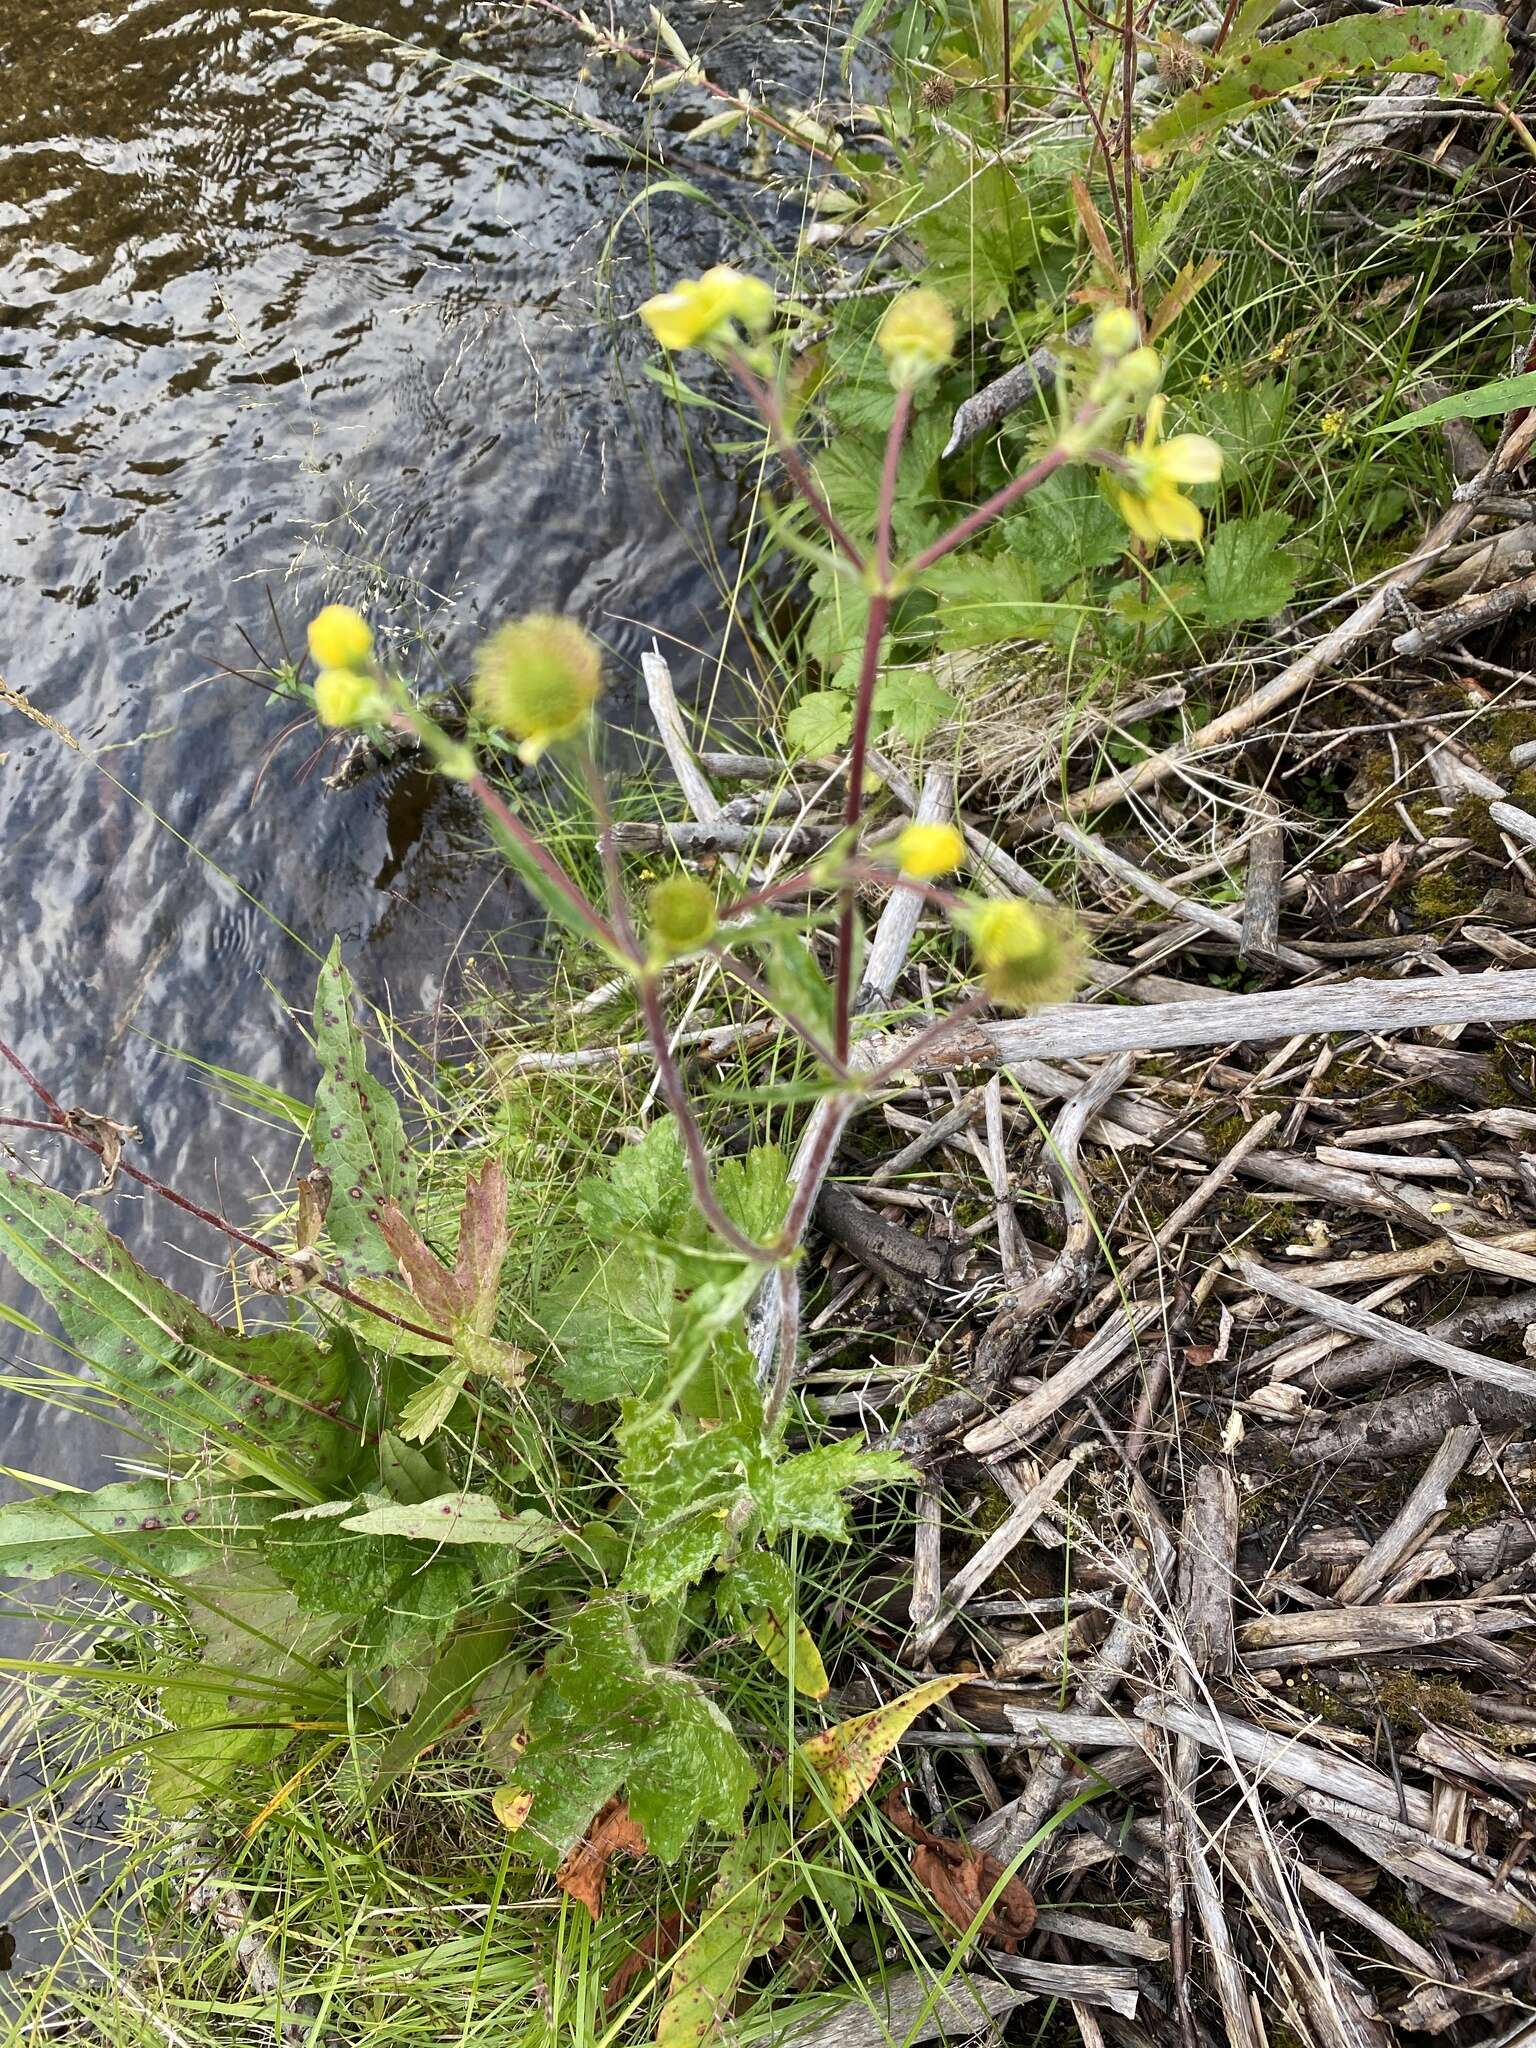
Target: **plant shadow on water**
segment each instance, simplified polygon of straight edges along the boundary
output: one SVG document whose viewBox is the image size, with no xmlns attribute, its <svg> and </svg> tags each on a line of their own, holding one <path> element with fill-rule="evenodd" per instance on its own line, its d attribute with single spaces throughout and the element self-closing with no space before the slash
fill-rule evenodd
<svg viewBox="0 0 1536 2048">
<path fill-rule="evenodd" d="M 649 345 L 600 316 L 594 282 L 609 225 L 655 170 L 561 111 L 598 115 L 639 136 L 645 121 L 623 80 L 573 85 L 580 57 L 570 32 L 470 6 L 350 3 L 331 14 L 501 70 L 510 88 L 409 64 L 382 43 L 325 49 L 225 7 L 11 0 L 0 34 L 8 78 L 0 138 L 0 578 L 6 621 L 0 676 L 100 762 L 0 706 L 0 944 L 5 1035 L 61 1096 L 144 1127 L 143 1163 L 238 1213 L 289 1171 L 291 1147 L 165 1049 L 307 1094 L 311 1054 L 281 1000 L 307 1001 L 317 955 L 338 931 L 369 995 L 434 1031 L 455 993 L 448 973 L 492 933 L 509 987 L 538 985 L 539 922 L 496 858 L 447 850 L 452 796 L 408 773 L 328 795 L 309 728 L 275 746 L 295 710 L 227 671 L 301 652 L 303 620 L 324 591 L 368 604 L 410 636 L 399 652 L 413 673 L 457 677 L 489 624 L 539 604 L 581 615 L 604 642 L 620 685 L 655 631 L 669 637 L 681 688 L 721 627 L 712 537 L 729 527 L 738 487 L 722 466 L 684 447 L 665 399 L 634 367 Z M 105 1418 L 75 1417 L 62 1444 L 59 1409 L 0 1391 L 0 1465 L 93 1485 L 128 1441 Z M 115 1200 L 111 1225 L 191 1292 L 214 1296 L 227 1276 L 221 1240 L 150 1202 Z M 780 10 L 770 42 L 751 8 L 699 31 L 715 62 L 755 88 L 764 62 L 814 66 L 816 41 Z M 651 201 L 672 261 L 697 265 L 731 253 L 718 219 L 692 200 Z M 621 314 L 649 289 L 646 224 L 636 218 L 611 283 Z M 87 1187 L 51 1140 L 15 1148 L 44 1178 Z M 0 1650 L 28 1654 L 36 1623 L 0 1615 Z M 756 188 L 733 178 L 722 190 L 731 214 L 751 213 Z M 36 1308 L 7 1270 L 0 1305 Z M 702 149 L 688 175 L 710 182 Z"/>
</svg>

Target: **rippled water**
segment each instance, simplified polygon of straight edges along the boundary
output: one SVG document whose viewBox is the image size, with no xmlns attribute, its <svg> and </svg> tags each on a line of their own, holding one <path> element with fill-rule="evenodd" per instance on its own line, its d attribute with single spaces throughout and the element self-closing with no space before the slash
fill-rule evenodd
<svg viewBox="0 0 1536 2048">
<path fill-rule="evenodd" d="M 262 1186 L 264 1138 L 161 1045 L 304 1092 L 309 1062 L 282 1002 L 307 1000 L 316 949 L 339 930 L 368 992 L 414 1017 L 437 1005 L 478 932 L 518 927 L 535 950 L 523 902 L 493 868 L 443 856 L 440 803 L 409 776 L 327 796 L 284 707 L 224 671 L 276 653 L 323 591 L 356 597 L 424 643 L 409 659 L 455 675 L 485 623 L 538 604 L 577 610 L 609 645 L 622 680 L 655 628 L 688 648 L 709 640 L 716 618 L 707 536 L 729 524 L 731 480 L 682 451 L 677 426 L 638 372 L 639 342 L 594 316 L 592 277 L 611 220 L 653 171 L 527 93 L 596 111 L 638 137 L 645 117 L 623 81 L 577 84 L 578 49 L 563 26 L 484 7 L 355 0 L 329 14 L 500 68 L 505 89 L 410 64 L 381 44 L 322 49 L 237 7 L 168 0 L 5 0 L 0 48 L 0 674 L 76 737 L 95 763 L 0 705 L 0 1030 L 63 1098 L 145 1127 L 144 1161 L 165 1179 L 238 1211 Z M 671 11 L 733 83 L 759 84 L 765 62 L 814 78 L 816 32 L 808 22 L 694 2 Z M 57 1476 L 94 1477 L 101 1437 L 0 1393 L 0 1462 Z M 652 202 L 648 230 L 669 270 L 735 252 L 714 213 L 673 196 Z M 210 1252 L 174 1213 L 121 1197 L 112 1221 L 185 1286 Z M 735 144 L 714 147 L 718 197 L 774 226 Z M 622 308 L 650 286 L 638 223 L 622 239 L 613 298 Z M 25 1113 L 24 1092 L 5 1075 L 0 1110 Z M 44 1173 L 63 1174 L 51 1140 L 30 1154 Z"/>
</svg>

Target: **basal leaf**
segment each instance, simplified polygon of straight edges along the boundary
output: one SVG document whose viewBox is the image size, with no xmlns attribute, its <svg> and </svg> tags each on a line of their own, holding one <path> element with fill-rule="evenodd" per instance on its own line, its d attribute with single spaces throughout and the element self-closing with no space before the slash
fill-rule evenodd
<svg viewBox="0 0 1536 2048">
<path fill-rule="evenodd" d="M 1320 86 L 1367 72 L 1428 73 L 1445 79 L 1453 89 L 1492 98 L 1508 75 L 1510 50 L 1499 15 L 1459 7 L 1417 6 L 1348 16 L 1281 41 L 1238 51 L 1222 74 L 1185 93 L 1141 132 L 1135 147 L 1144 160 L 1154 164 L 1176 149 L 1203 142 L 1224 126 L 1281 97 L 1302 97 Z"/>
<path fill-rule="evenodd" d="M 435 1545 L 428 1552 L 418 1541 L 399 1535 L 368 1535 L 342 1526 L 354 1503 L 329 1503 L 323 1512 L 277 1518 L 266 1532 L 265 1556 L 270 1567 L 308 1613 L 330 1613 L 345 1618 L 340 1640 L 347 1659 L 361 1668 L 383 1669 L 403 1660 L 429 1656 L 474 1595 L 477 1575 L 474 1559 L 459 1549 Z M 381 1496 L 365 1497 L 364 1507 L 385 1504 Z"/>
<path fill-rule="evenodd" d="M 848 742 L 852 729 L 852 706 L 847 696 L 838 691 L 815 691 L 803 696 L 784 720 L 783 731 L 786 744 L 799 756 L 818 758 L 838 754 Z"/>
<path fill-rule="evenodd" d="M 1033 565 L 1012 552 L 989 558 L 967 552 L 946 557 L 924 573 L 924 584 L 938 602 L 934 621 L 940 645 L 953 651 L 1021 639 L 1047 640 L 1057 628 L 1061 607 L 1044 601 L 1044 587 Z"/>
<path fill-rule="evenodd" d="M 624 1572 L 623 1587 L 626 1592 L 647 1599 L 662 1599 L 699 1580 L 713 1567 L 725 1535 L 724 1517 L 720 1512 L 710 1511 L 667 1524 L 645 1534 L 634 1549 Z"/>
<path fill-rule="evenodd" d="M 450 1493 L 415 1504 L 383 1502 L 343 1519 L 340 1527 L 363 1535 L 403 1537 L 433 1544 L 487 1544 L 534 1552 L 551 1548 L 561 1540 L 559 1526 L 534 1510 L 507 1514 L 490 1497 L 474 1493 Z"/>
<path fill-rule="evenodd" d="M 330 1412 L 346 1390 L 349 1370 L 339 1348 L 325 1348 L 299 1329 L 277 1327 L 245 1334 L 223 1328 L 195 1304 L 141 1267 L 93 1209 L 8 1171 L 0 1179 L 0 1246 L 18 1272 L 49 1302 L 70 1340 L 117 1397 L 179 1453 L 196 1451 L 210 1434 L 237 1451 L 241 1462 L 286 1484 L 285 1474 L 331 1472 L 342 1466 L 356 1442 Z"/>
<path fill-rule="evenodd" d="M 315 1160 L 331 1174 L 332 1189 L 325 1227 L 349 1278 L 379 1276 L 395 1281 L 397 1263 L 379 1228 L 384 1203 L 393 1202 L 409 1215 L 415 1206 L 416 1170 L 395 1099 L 369 1072 L 366 1041 L 355 1020 L 353 980 L 341 962 L 340 941 L 335 941 L 321 970 L 314 1005 L 314 1035 L 322 1073 L 316 1092 L 311 1138 Z"/>
<path fill-rule="evenodd" d="M 847 1512 L 844 1497 L 849 1492 L 912 1482 L 915 1476 L 910 1465 L 895 1452 L 869 1452 L 857 1443 L 847 1442 L 818 1447 L 776 1464 L 765 1484 L 759 1482 L 758 1501 L 766 1533 L 773 1539 L 790 1530 L 842 1543 L 848 1536 Z"/>
<path fill-rule="evenodd" d="M 1214 532 L 1207 547 L 1203 567 L 1203 594 L 1198 607 L 1206 625 L 1216 627 L 1273 617 L 1290 599 L 1295 588 L 1299 564 L 1279 545 L 1291 522 L 1284 512 L 1273 509 L 1250 518 L 1224 521 Z"/>
<path fill-rule="evenodd" d="M 608 1161 L 604 1174 L 583 1180 L 577 1191 L 576 1207 L 594 1240 L 605 1245 L 626 1234 L 642 1234 L 666 1240 L 685 1230 L 692 1215 L 692 1195 L 682 1143 L 674 1118 L 663 1115 L 649 1125 L 639 1139 L 625 1145 Z"/>
<path fill-rule="evenodd" d="M 556 1861 L 580 1839 L 597 1810 L 623 1786 L 632 1816 L 659 1860 L 673 1861 L 702 1821 L 734 1831 L 754 1782 L 752 1767 L 724 1715 L 693 1681 L 671 1667 L 651 1663 L 621 1601 L 602 1599 L 591 1602 L 570 1621 L 563 1650 L 546 1666 L 528 1715 L 529 1742 L 501 1803 L 514 1812 L 527 1802 L 521 1829 Z"/>
<path fill-rule="evenodd" d="M 751 1962 L 783 1939 L 786 1914 L 799 1892 L 801 1879 L 770 1830 L 762 1827 L 727 1848 L 698 1926 L 679 1950 L 672 1967 L 668 1996 L 658 2023 L 655 2048 L 702 2048 L 721 2033 L 733 2014 L 739 1989 Z"/>
<path fill-rule="evenodd" d="M 845 1815 L 878 1778 L 881 1766 L 919 1715 L 968 1680 L 962 1672 L 931 1680 L 879 1709 L 844 1722 L 802 1743 L 796 1753 L 796 1765 L 816 1780 L 821 1791 L 808 1811 L 813 1818 L 819 1814 Z"/>
<path fill-rule="evenodd" d="M 956 714 L 957 703 L 938 685 L 929 669 L 918 667 L 900 667 L 885 671 L 877 684 L 874 705 L 874 718 L 878 731 L 893 729 L 909 747 L 920 748 L 933 732 Z"/>
<path fill-rule="evenodd" d="M 42 1580 L 94 1563 L 110 1570 L 130 1569 L 172 1578 L 208 1568 L 217 1561 L 221 1543 L 238 1529 L 241 1504 L 233 1495 L 213 1489 L 206 1481 L 137 1480 L 105 1486 L 92 1493 L 62 1493 L 0 1506 L 0 1579 Z M 248 1520 L 254 1515 L 256 1503 L 244 1503 Z"/>
<path fill-rule="evenodd" d="M 675 1264 L 646 1245 L 636 1245 L 582 1258 L 536 1303 L 533 1318 L 552 1348 L 551 1366 L 560 1386 L 574 1399 L 592 1402 L 645 1393 L 664 1382 L 668 1368 L 669 1334 L 677 1290 Z"/>
</svg>

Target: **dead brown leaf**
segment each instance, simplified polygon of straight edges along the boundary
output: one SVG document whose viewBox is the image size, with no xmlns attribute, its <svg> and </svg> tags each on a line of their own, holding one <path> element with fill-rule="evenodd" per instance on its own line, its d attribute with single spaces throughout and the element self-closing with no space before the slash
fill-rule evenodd
<svg viewBox="0 0 1536 2048">
<path fill-rule="evenodd" d="M 596 1815 L 585 1838 L 569 1851 L 556 1873 L 556 1885 L 568 1895 L 586 1905 L 594 1922 L 600 1917 L 609 1863 L 615 1854 L 624 1853 L 641 1858 L 649 1852 L 642 1830 L 633 1820 L 622 1797 L 615 1797 Z"/>
<path fill-rule="evenodd" d="M 1003 1873 L 1004 1865 L 991 1855 L 974 1850 L 968 1843 L 938 1836 L 912 1815 L 903 1792 L 897 1788 L 885 1800 L 883 1810 L 893 1825 L 914 1844 L 910 1869 L 945 1916 L 958 1930 L 969 1931 Z M 1017 1954 L 1036 1923 L 1036 1910 L 1032 1894 L 1016 1875 L 1008 1880 L 979 1929 L 980 1939 L 1008 1954 Z"/>
</svg>

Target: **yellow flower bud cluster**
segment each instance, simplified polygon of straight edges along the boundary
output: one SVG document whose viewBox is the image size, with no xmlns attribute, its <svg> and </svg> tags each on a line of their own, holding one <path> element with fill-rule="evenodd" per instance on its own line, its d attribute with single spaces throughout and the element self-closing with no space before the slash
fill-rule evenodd
<svg viewBox="0 0 1536 2048">
<path fill-rule="evenodd" d="M 576 621 L 554 614 L 532 614 L 501 627 L 481 648 L 475 664 L 474 703 L 485 718 L 517 739 L 519 758 L 533 764 L 554 743 L 576 736 L 585 729 L 602 688 L 601 655 L 596 642 Z"/>
<path fill-rule="evenodd" d="M 693 347 L 712 349 L 739 346 L 743 334 L 756 341 L 772 322 L 776 298 L 771 284 L 721 264 L 705 272 L 701 278 L 681 280 L 669 291 L 654 296 L 641 305 L 639 314 L 663 348 L 671 352 Z"/>
<path fill-rule="evenodd" d="M 374 641 L 370 627 L 359 612 L 343 603 L 324 606 L 307 627 L 308 649 L 318 671 L 314 686 L 316 712 L 322 724 L 334 728 L 364 725 L 377 721 L 387 711 L 387 702 L 379 686 L 374 665 Z"/>
</svg>

